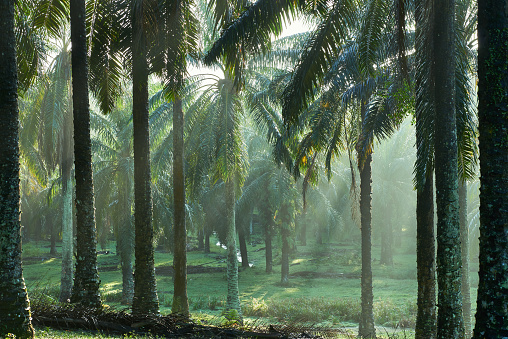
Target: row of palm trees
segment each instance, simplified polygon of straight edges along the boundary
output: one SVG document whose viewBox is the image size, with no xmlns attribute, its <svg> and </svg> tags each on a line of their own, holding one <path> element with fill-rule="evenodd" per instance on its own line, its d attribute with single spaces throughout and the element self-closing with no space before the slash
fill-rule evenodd
<svg viewBox="0 0 508 339">
<path fill-rule="evenodd" d="M 195 115 L 187 113 L 189 142 L 201 143 L 201 151 L 188 158 L 188 170 L 183 171 L 182 152 L 175 149 L 177 145 L 184 146 L 181 95 L 187 55 L 192 52 L 196 37 L 191 3 L 183 1 L 163 2 L 163 7 L 155 1 L 116 2 L 89 2 L 94 17 L 90 42 L 91 88 L 98 98 L 102 111 L 111 112 L 119 92 L 121 54 L 132 67 L 134 156 L 134 194 L 136 242 L 136 274 L 134 284 L 133 313 L 159 313 L 153 266 L 153 235 L 149 152 L 148 73 L 159 73 L 166 81 L 165 90 L 173 101 L 173 160 L 175 232 L 175 271 L 181 288 L 175 288 L 174 312 L 188 314 L 185 287 L 185 251 L 179 238 L 185 236 L 185 189 L 178 185 L 184 182 L 200 182 L 210 173 L 211 183 L 224 183 L 227 225 L 226 240 L 228 251 L 228 309 L 239 311 L 238 284 L 235 231 L 235 195 L 245 179 L 245 161 L 241 156 L 242 143 L 238 131 L 242 103 L 238 94 L 248 89 L 245 65 L 251 52 L 267 51 L 270 33 L 279 34 L 285 15 L 316 16 L 321 22 L 302 50 L 296 69 L 292 73 L 275 71 L 267 84 L 272 93 L 256 93 L 252 97 L 259 115 L 271 118 L 264 121 L 279 164 L 283 164 L 296 175 L 304 171 L 303 186 L 316 180 L 320 151 L 331 174 L 331 159 L 344 149 L 350 154 L 358 153 L 360 176 L 360 210 L 362 225 L 362 311 L 360 336 L 375 337 L 372 307 L 372 277 L 370 271 L 370 167 L 373 136 L 386 137 L 397 127 L 409 105 L 412 86 L 409 77 L 415 77 L 417 141 L 416 185 L 418 193 L 418 245 L 419 309 L 416 334 L 425 338 L 431 334 L 443 338 L 463 336 L 460 292 L 460 248 L 458 242 L 458 163 L 462 166 L 462 173 L 471 172 L 472 157 L 471 138 L 461 138 L 469 129 L 462 127 L 471 121 L 463 107 L 469 107 L 466 83 L 458 81 L 471 62 L 467 59 L 461 68 L 453 63 L 466 53 L 452 54 L 462 46 L 453 30 L 455 3 L 443 2 L 445 9 L 437 11 L 432 1 L 409 4 L 403 1 L 334 1 L 333 5 L 323 2 L 290 1 L 270 2 L 259 0 L 242 13 L 245 2 L 211 1 L 210 8 L 215 9 L 214 26 L 225 29 L 204 60 L 222 60 L 224 77 L 215 82 L 214 92 L 205 90 L 201 101 L 218 113 L 195 109 Z M 75 282 L 71 299 L 90 306 L 100 306 L 96 265 L 93 193 L 89 191 L 77 196 L 78 242 Z M 290 230 L 296 207 L 290 197 L 286 197 L 289 178 L 286 171 L 275 171 L 267 182 L 282 190 L 272 198 L 281 202 L 274 210 L 276 223 L 281 220 L 284 239 Z M 89 121 L 75 123 L 75 154 L 86 155 L 84 163 L 76 162 L 76 192 L 78 192 L 78 172 L 85 176 L 88 189 L 92 188 Z M 434 284 L 434 256 L 432 171 L 436 167 L 438 219 L 438 314 L 436 331 Z M 450 29 L 444 51 L 451 54 L 441 61 L 452 62 L 439 71 L 434 55 L 441 55 L 443 30 L 432 34 L 431 23 L 441 24 Z M 495 327 L 477 317 L 477 337 L 503 329 L 502 313 Z M 415 55 L 409 54 L 411 37 L 405 25 L 413 13 L 416 22 Z M 284 100 L 281 106 L 286 123 L 267 108 L 281 92 Z M 494 284 L 485 273 L 481 278 L 479 298 L 487 298 Z M 31 332 L 25 312 L 23 325 L 12 325 L 21 336 L 29 336 Z M 443 149 L 451 154 L 439 150 L 455 138 L 443 133 L 458 132 L 460 159 L 453 143 Z M 79 15 L 71 10 L 71 19 L 85 19 L 84 2 Z M 506 118 L 495 125 L 499 134 L 506 130 Z M 83 21 L 80 33 L 70 33 L 76 51 L 74 36 L 86 37 Z M 436 103 L 440 94 L 449 107 L 438 115 L 437 110 L 447 106 Z M 396 23 L 386 23 L 383 19 L 393 10 Z M 442 84 L 434 80 L 446 71 L 450 72 Z M 507 152 L 501 138 L 494 151 Z M 82 43 L 81 61 L 86 60 L 86 39 Z M 86 81 L 77 86 L 81 95 L 88 86 Z M 475 25 L 464 21 L 460 33 Z M 498 160 L 503 165 L 503 156 L 498 155 L 483 162 Z M 442 201 L 455 201 L 451 211 Z M 459 119 L 447 116 L 457 108 Z M 325 91 L 315 91 L 315 84 L 322 84 Z M 481 263 L 491 265 L 490 253 Z M 492 250 L 504 251 L 506 247 L 501 244 Z M 489 247 L 484 240 L 480 255 Z M 305 133 L 301 139 L 295 137 L 298 131 Z M 73 72 L 80 59 L 72 61 Z M 491 215 L 502 226 L 499 215 Z M 78 134 L 83 128 L 88 130 L 87 135 Z M 499 211 L 505 211 L 501 197 Z M 464 100 L 451 101 L 453 95 Z M 88 107 L 87 98 L 80 107 Z M 288 246 L 283 239 L 283 253 Z M 448 119 L 438 123 L 438 117 Z M 438 167 L 447 163 L 450 168 Z"/>
</svg>

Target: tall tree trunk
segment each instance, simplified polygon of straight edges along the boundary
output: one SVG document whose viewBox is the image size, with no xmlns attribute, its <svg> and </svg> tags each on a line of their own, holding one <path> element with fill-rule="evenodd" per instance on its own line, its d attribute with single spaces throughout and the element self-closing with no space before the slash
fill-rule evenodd
<svg viewBox="0 0 508 339">
<path fill-rule="evenodd" d="M 184 119 L 182 107 L 182 101 L 176 98 L 173 107 L 173 175 L 174 209 L 174 257 L 173 261 L 174 275 L 174 294 L 172 308 L 172 313 L 181 314 L 185 316 L 189 316 L 189 306 L 187 294 L 187 268 L 186 251 L 187 239 L 185 217 L 185 186 L 184 163 Z"/>
<path fill-rule="evenodd" d="M 72 57 L 72 83 L 74 123 L 74 141 L 76 190 L 77 229 L 76 266 L 74 283 L 70 302 L 76 302 L 89 307 L 101 307 L 99 288 L 100 283 L 97 266 L 97 253 L 96 249 L 97 241 L 95 218 L 93 180 L 90 131 L 90 120 L 88 90 L 88 70 L 86 41 L 85 0 L 70 0 Z"/>
<path fill-rule="evenodd" d="M 198 239 L 198 250 L 204 250 L 204 229 L 202 228 L 201 227 L 198 231 L 197 237 Z"/>
<path fill-rule="evenodd" d="M 19 180 L 19 162 L 18 129 L 19 119 L 17 101 L 17 84 L 16 51 L 14 28 L 14 1 L 8 0 L 0 0 L 0 49 L 2 53 L 2 59 L 0 63 L 0 139 L 2 143 L 0 150 L 0 336 L 5 338 L 9 332 L 20 338 L 34 338 L 34 332 L 31 322 L 30 307 L 22 272 L 21 259 L 20 193 Z"/>
<path fill-rule="evenodd" d="M 476 319 L 474 334 L 474 338 L 495 338 L 508 337 L 508 179 L 508 63 L 506 62 L 508 53 L 508 0 L 478 0 L 478 36 L 479 118 L 480 176 L 481 187 L 480 196 L 480 264 Z"/>
<path fill-rule="evenodd" d="M 471 338 L 471 310 L 469 268 L 469 230 L 467 220 L 467 182 L 460 179 L 459 186 L 459 210 L 460 236 L 461 242 L 462 272 L 461 291 L 463 300 L 462 305 L 462 310 L 464 322 L 465 334 L 465 338 L 467 339 Z"/>
<path fill-rule="evenodd" d="M 435 72 L 431 60 L 431 52 L 433 48 L 432 39 L 432 25 L 428 25 L 432 20 L 433 13 L 432 6 L 432 0 L 420 0 L 416 2 L 415 13 L 416 35 L 416 75 L 415 104 L 416 130 L 417 162 L 415 166 L 417 181 L 417 205 L 416 209 L 417 229 L 417 279 L 418 283 L 417 314 L 415 329 L 415 339 L 435 339 L 437 335 L 436 298 L 436 284 L 434 216 L 433 144 L 432 136 L 434 116 L 434 104 L 432 98 Z"/>
<path fill-rule="evenodd" d="M 235 218 L 235 205 L 236 201 L 235 194 L 235 183 L 233 179 L 228 179 L 225 184 L 226 186 L 226 215 L 227 233 L 226 237 L 227 253 L 227 284 L 228 288 L 227 295 L 227 303 L 226 307 L 227 311 L 234 310 L 238 311 L 238 317 L 241 321 L 241 314 L 238 283 L 238 265 L 236 241 Z"/>
<path fill-rule="evenodd" d="M 371 191 L 372 173 L 371 169 L 372 155 L 370 154 L 366 156 L 362 167 L 360 169 L 360 203 L 361 225 L 361 240 L 362 262 L 361 287 L 361 317 L 359 325 L 359 336 L 363 338 L 376 338 L 376 332 L 374 324 L 373 305 L 372 271 L 371 246 Z M 366 110 L 365 104 L 362 103 L 361 107 L 362 123 L 365 118 Z"/>
<path fill-rule="evenodd" d="M 62 179 L 63 213 L 62 211 L 62 263 L 61 280 L 59 302 L 66 302 L 70 301 L 72 289 L 73 265 L 74 244 L 73 219 L 73 182 L 71 175 L 73 160 L 73 147 L 74 145 L 72 131 L 73 131 L 72 116 L 70 112 L 64 116 L 64 125 L 62 147 L 63 146 L 61 167 Z"/>
<path fill-rule="evenodd" d="M 435 251 L 434 218 L 433 173 L 430 171 L 422 189 L 417 189 L 417 269 L 418 291 L 417 303 L 418 307 L 416 324 L 415 329 L 415 339 L 431 339 L 436 338 L 436 302 Z"/>
<path fill-rule="evenodd" d="M 461 258 L 458 197 L 457 141 L 456 130 L 455 97 L 454 25 L 455 0 L 435 0 L 434 4 L 433 61 L 436 76 L 434 92 L 435 114 L 435 158 L 437 221 L 437 263 L 438 305 L 437 338 L 462 338 L 464 334 L 464 327 L 462 315 L 461 278 Z"/>
<path fill-rule="evenodd" d="M 152 211 L 151 184 L 150 161 L 149 132 L 148 91 L 148 79 L 149 71 L 147 59 L 147 45 L 143 22 L 144 18 L 143 0 L 134 1 L 133 16 L 133 41 L 132 45 L 133 81 L 133 108 L 134 160 L 134 190 L 135 212 L 135 261 L 134 294 L 132 309 L 133 314 L 159 314 L 159 305 L 156 286 L 154 259 Z"/>
<path fill-rule="evenodd" d="M 246 239 L 245 234 L 245 230 L 243 226 L 240 226 L 238 229 L 239 244 L 241 257 L 242 263 L 242 267 L 245 268 L 249 268 L 249 263 L 247 249 Z"/>
</svg>

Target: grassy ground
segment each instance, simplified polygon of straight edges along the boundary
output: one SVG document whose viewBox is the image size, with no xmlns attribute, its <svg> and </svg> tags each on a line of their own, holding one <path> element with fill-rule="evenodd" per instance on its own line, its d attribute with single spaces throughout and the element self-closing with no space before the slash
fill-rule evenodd
<svg viewBox="0 0 508 339">
<path fill-rule="evenodd" d="M 254 265 L 247 269 L 240 269 L 239 280 L 240 296 L 247 321 L 259 323 L 304 323 L 316 326 L 339 328 L 352 332 L 356 329 L 360 311 L 360 265 L 359 246 L 352 244 L 334 244 L 318 245 L 311 243 L 307 246 L 299 246 L 291 259 L 289 286 L 280 286 L 280 255 L 274 250 L 274 273 L 266 274 L 263 245 L 248 245 L 249 261 Z M 386 334 L 394 337 L 394 327 L 400 338 L 410 338 L 416 315 L 416 255 L 410 251 L 400 248 L 394 250 L 394 267 L 387 267 L 379 264 L 380 248 L 373 246 L 373 261 L 374 312 L 379 334 Z M 188 275 L 188 293 L 192 317 L 198 322 L 220 324 L 224 319 L 221 314 L 226 297 L 225 250 L 214 244 L 211 253 L 205 254 L 200 251 L 188 252 L 188 265 L 216 271 L 204 273 L 192 273 Z M 61 261 L 59 257 L 49 257 L 49 242 L 32 243 L 24 243 L 24 274 L 29 292 L 34 297 L 43 293 L 53 298 L 58 297 Z M 120 309 L 125 309 L 119 303 L 121 296 L 121 274 L 118 257 L 113 253 L 98 255 L 102 295 L 105 304 Z M 170 313 L 173 291 L 172 276 L 162 273 L 157 275 L 158 292 L 162 314 Z M 164 268 L 172 265 L 172 254 L 157 251 L 155 257 L 157 272 L 165 272 Z M 39 329 L 37 338 L 67 338 L 68 333 Z M 473 279 L 471 300 L 476 300 L 476 285 Z M 116 252 L 114 243 L 110 243 L 107 250 Z M 88 338 L 86 334 L 79 334 L 72 338 Z"/>
</svg>

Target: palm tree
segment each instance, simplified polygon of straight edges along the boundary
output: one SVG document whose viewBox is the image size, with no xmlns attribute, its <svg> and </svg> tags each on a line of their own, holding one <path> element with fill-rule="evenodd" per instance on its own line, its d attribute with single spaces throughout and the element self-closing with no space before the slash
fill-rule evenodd
<svg viewBox="0 0 508 339">
<path fill-rule="evenodd" d="M 70 302 L 78 302 L 86 306 L 95 307 L 101 307 L 99 287 L 100 282 L 97 269 L 96 234 L 92 165 L 90 130 L 90 119 L 88 89 L 88 72 L 85 11 L 85 0 L 71 0 L 70 5 L 71 22 L 72 64 L 73 107 L 74 117 L 74 145 L 76 188 L 77 232 L 77 248 L 75 278 Z"/>
<path fill-rule="evenodd" d="M 464 328 L 462 314 L 461 275 L 461 258 L 458 195 L 458 166 L 455 103 L 455 83 L 454 28 L 455 0 L 438 2 L 434 4 L 434 14 L 433 21 L 434 25 L 432 58 L 436 75 L 434 87 L 435 122 L 434 126 L 437 221 L 437 255 L 438 310 L 437 327 L 437 338 L 459 338 L 464 336 Z"/>
<path fill-rule="evenodd" d="M 507 137 L 508 133 L 507 102 L 506 92 L 507 86 L 506 56 L 508 52 L 506 43 L 508 24 L 507 1 L 478 0 L 478 78 L 479 110 L 480 180 L 481 184 L 480 203 L 480 265 L 476 320 L 473 338 L 498 337 L 508 336 L 508 314 L 506 306 L 508 302 L 507 284 L 508 276 L 506 224 L 508 226 L 508 200 L 505 195 L 508 190 L 507 160 L 508 148 Z"/>
<path fill-rule="evenodd" d="M 20 206 L 19 171 L 18 119 L 16 51 L 14 28 L 14 1 L 0 1 L 0 44 L 3 55 L 2 62 L 0 66 L 0 134 L 5 143 L 0 152 L 0 175 L 1 179 L 0 190 L 0 249 L 1 275 L 0 290 L 0 335 L 7 336 L 10 332 L 21 338 L 34 338 L 34 332 L 31 322 L 30 307 L 22 272 L 21 261 L 21 232 L 19 210 Z"/>
</svg>

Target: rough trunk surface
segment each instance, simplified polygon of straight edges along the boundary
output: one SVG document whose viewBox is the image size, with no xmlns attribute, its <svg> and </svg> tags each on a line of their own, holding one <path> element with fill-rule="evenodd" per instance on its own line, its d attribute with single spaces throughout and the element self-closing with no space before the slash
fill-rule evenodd
<svg viewBox="0 0 508 339">
<path fill-rule="evenodd" d="M 90 129 L 90 120 L 88 90 L 88 70 L 86 41 L 85 0 L 70 0 L 72 56 L 72 75 L 74 126 L 74 135 L 75 141 L 74 145 L 75 161 L 77 227 L 76 266 L 74 284 L 72 289 L 71 302 L 76 302 L 91 307 L 101 307 L 99 288 L 100 283 L 97 266 L 97 254 L 96 250 L 97 240 L 95 217 L 91 148 Z"/>
<path fill-rule="evenodd" d="M 473 338 L 497 338 L 508 337 L 508 141 L 508 65 L 507 61 L 508 49 L 508 0 L 478 0 L 478 42 L 479 114 L 480 178 L 481 185 L 480 196 L 480 265 L 476 320 Z"/>
<path fill-rule="evenodd" d="M 459 221 L 457 147 L 455 101 L 454 17 L 455 9 L 455 0 L 435 0 L 434 4 L 433 61 L 436 76 L 434 92 L 435 114 L 435 160 L 437 223 L 437 267 L 438 301 L 437 338 L 464 338 L 464 327 L 462 315 L 461 278 L 461 254 Z"/>
<path fill-rule="evenodd" d="M 172 308 L 172 313 L 189 316 L 189 306 L 187 294 L 187 268 L 186 251 L 187 239 L 185 217 L 185 187 L 184 164 L 184 119 L 182 107 L 182 101 L 178 99 L 174 102 L 173 109 L 173 177 L 174 211 L 174 257 L 173 261 L 174 275 L 174 292 Z"/>
<path fill-rule="evenodd" d="M 14 29 L 14 1 L 8 0 L 0 0 L 0 48 L 2 55 L 0 66 L 0 139 L 2 143 L 0 150 L 0 337 L 6 337 L 9 332 L 20 338 L 31 338 L 35 335 L 31 322 L 30 307 L 22 272 L 21 257 L 20 193 L 19 180 L 19 161 L 18 128 L 19 121 L 17 101 L 17 85 L 16 52 Z"/>
<path fill-rule="evenodd" d="M 370 154 L 366 156 L 363 166 L 360 170 L 360 203 L 361 225 L 361 241 L 362 263 L 361 288 L 361 316 L 359 326 L 359 336 L 362 338 L 376 338 L 376 332 L 374 324 L 373 305 L 372 270 L 371 245 L 371 193 L 372 173 L 371 169 L 372 155 Z M 365 117 L 365 107 L 362 103 L 362 122 Z"/>
<path fill-rule="evenodd" d="M 415 338 L 420 339 L 432 339 L 436 337 L 436 281 L 434 219 L 433 173 L 430 172 L 422 189 L 417 190 L 417 280 L 418 280 L 417 315 L 415 330 Z"/>
<path fill-rule="evenodd" d="M 159 305 L 156 286 L 154 263 L 152 209 L 150 163 L 148 93 L 148 78 L 149 72 L 147 60 L 147 45 L 143 22 L 144 18 L 143 1 L 136 1 L 133 10 L 133 43 L 132 47 L 133 79 L 133 103 L 134 187 L 135 221 L 135 261 L 134 294 L 132 309 L 133 314 L 159 314 Z"/>
<path fill-rule="evenodd" d="M 281 232 L 282 239 L 281 268 L 281 284 L 286 286 L 289 282 L 289 240 L 290 232 L 289 230 L 284 228 L 284 224 L 282 229 Z"/>
<path fill-rule="evenodd" d="M 463 299 L 462 306 L 463 320 L 464 318 L 465 338 L 467 339 L 471 338 L 472 331 L 471 330 L 471 311 L 469 265 L 469 229 L 467 219 L 467 182 L 460 180 L 459 185 L 459 216 L 460 230 L 461 246 L 462 268 L 462 275 L 461 290 Z"/>
</svg>

